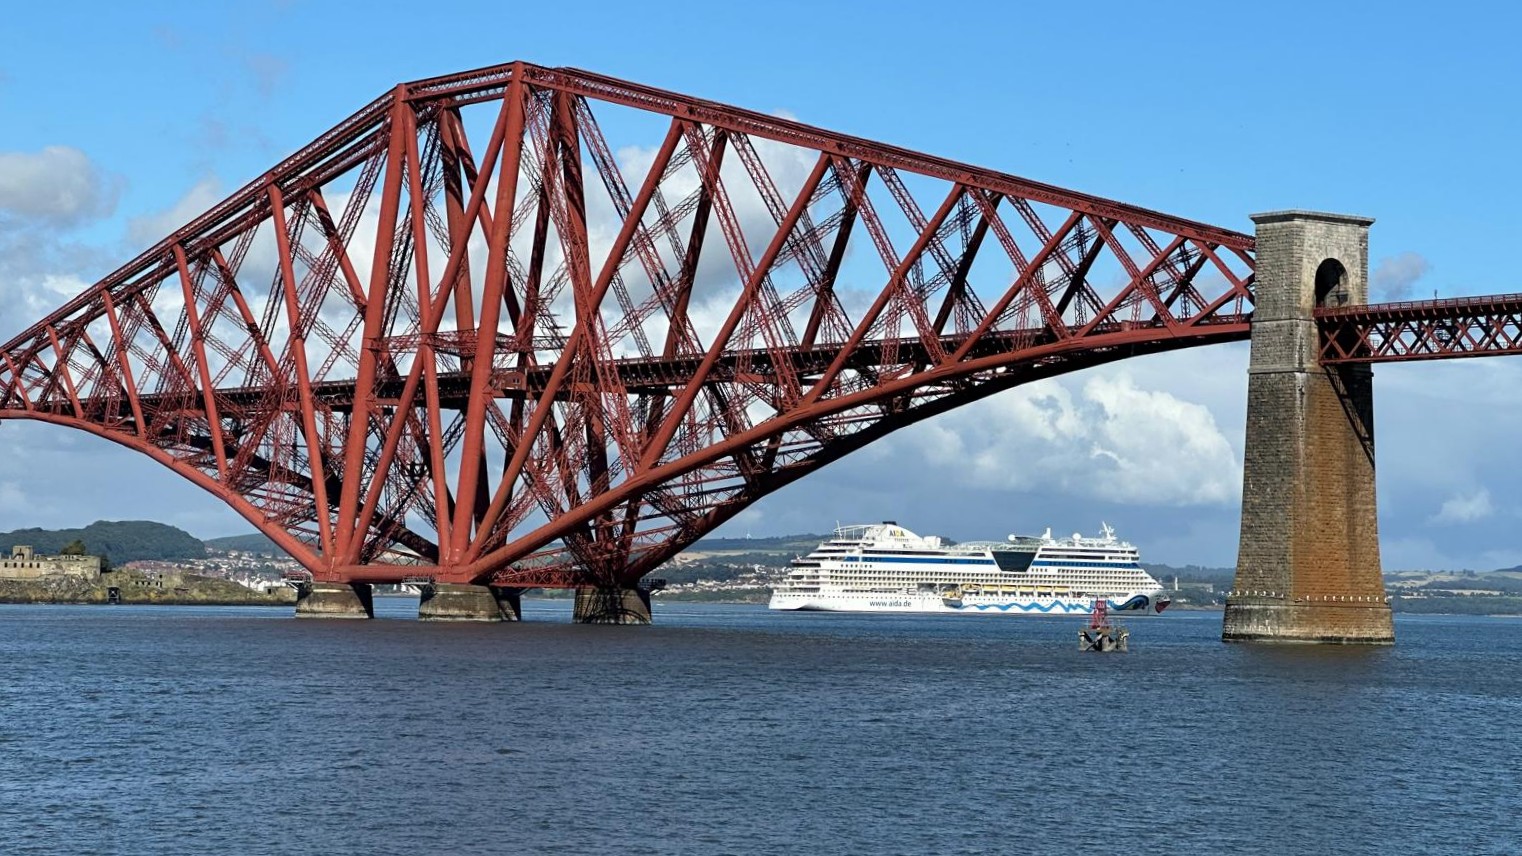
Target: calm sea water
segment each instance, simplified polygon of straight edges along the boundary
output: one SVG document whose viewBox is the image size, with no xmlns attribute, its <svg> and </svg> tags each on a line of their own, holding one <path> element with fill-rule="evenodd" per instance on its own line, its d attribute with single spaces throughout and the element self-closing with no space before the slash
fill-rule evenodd
<svg viewBox="0 0 1522 856">
<path fill-rule="evenodd" d="M 567 602 L 527 601 L 521 625 L 433 626 L 410 621 L 414 602 L 380 599 L 381 620 L 361 623 L 295 621 L 284 609 L 0 606 L 0 851 L 9 854 L 172 853 L 617 853 L 684 854 L 1142 852 L 1181 853 L 1522 853 L 1522 619 L 1400 618 L 1393 650 L 1223 646 L 1217 614 L 1178 614 L 1134 623 L 1129 655 L 1086 655 L 1075 650 L 1078 619 L 775 614 L 758 607 L 657 603 L 656 627 L 573 627 Z"/>
</svg>

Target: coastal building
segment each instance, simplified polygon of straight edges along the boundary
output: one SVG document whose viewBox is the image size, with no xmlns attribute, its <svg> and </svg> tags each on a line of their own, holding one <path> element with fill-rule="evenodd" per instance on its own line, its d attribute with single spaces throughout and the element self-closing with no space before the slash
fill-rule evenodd
<svg viewBox="0 0 1522 856">
<path fill-rule="evenodd" d="M 8 558 L 0 558 L 0 579 L 11 580 L 36 580 L 51 576 L 64 576 L 91 579 L 98 577 L 102 570 L 101 556 L 83 555 L 38 555 L 30 545 L 14 545 Z"/>
<path fill-rule="evenodd" d="M 176 569 L 165 571 L 142 571 L 123 578 L 123 584 L 138 588 L 179 590 L 185 587 L 184 574 Z"/>
</svg>

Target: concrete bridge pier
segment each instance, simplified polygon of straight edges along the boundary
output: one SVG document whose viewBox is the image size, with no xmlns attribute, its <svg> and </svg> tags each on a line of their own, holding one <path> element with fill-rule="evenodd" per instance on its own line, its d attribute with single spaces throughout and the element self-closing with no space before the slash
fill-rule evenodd
<svg viewBox="0 0 1522 856">
<path fill-rule="evenodd" d="M 476 585 L 448 584 L 434 583 L 423 587 L 419 604 L 418 619 L 424 621 L 457 621 L 476 622 L 519 621 L 521 614 L 519 589 Z"/>
<path fill-rule="evenodd" d="M 1366 303 L 1368 218 L 1300 211 L 1256 214 L 1256 299 L 1252 328 L 1240 549 L 1233 590 L 1228 596 L 1223 625 L 1223 641 L 1391 644 L 1394 638 L 1392 616 L 1383 588 L 1375 499 L 1372 372 L 1368 365 L 1320 367 L 1315 307 Z"/>
<path fill-rule="evenodd" d="M 296 618 L 370 619 L 374 617 L 372 586 L 364 583 L 341 583 L 316 581 L 299 585 L 297 589 Z"/>
<path fill-rule="evenodd" d="M 605 587 L 583 586 L 576 589 L 573 617 L 574 623 L 591 624 L 646 625 L 652 622 L 650 590 L 642 587 Z"/>
</svg>

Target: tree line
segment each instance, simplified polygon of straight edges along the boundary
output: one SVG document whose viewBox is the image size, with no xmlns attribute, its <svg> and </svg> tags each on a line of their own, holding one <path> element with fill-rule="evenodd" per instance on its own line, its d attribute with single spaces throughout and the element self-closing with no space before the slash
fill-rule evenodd
<svg viewBox="0 0 1522 856">
<path fill-rule="evenodd" d="M 16 545 L 30 545 L 40 555 L 101 555 L 116 563 L 138 560 L 172 561 L 204 558 L 208 554 L 205 544 L 190 534 L 172 526 L 150 521 L 97 521 L 81 528 L 51 530 L 39 528 L 30 528 L 0 533 L 0 548 L 7 556 Z"/>
</svg>

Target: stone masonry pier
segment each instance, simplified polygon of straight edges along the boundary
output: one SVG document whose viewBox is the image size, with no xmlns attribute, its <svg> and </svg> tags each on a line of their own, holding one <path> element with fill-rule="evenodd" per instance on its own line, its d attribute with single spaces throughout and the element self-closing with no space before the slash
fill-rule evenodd
<svg viewBox="0 0 1522 856">
<path fill-rule="evenodd" d="M 1368 365 L 1320 366 L 1315 307 L 1367 303 L 1367 238 L 1372 219 L 1301 211 L 1256 214 L 1256 301 L 1252 329 L 1240 547 L 1234 587 L 1228 596 L 1223 625 L 1223 640 L 1385 644 L 1394 642 L 1392 615 L 1383 588 L 1375 500 L 1372 371 Z"/>
<path fill-rule="evenodd" d="M 297 618 L 369 619 L 374 617 L 372 586 L 363 583 L 314 582 L 298 586 L 295 614 Z"/>
<path fill-rule="evenodd" d="M 475 622 L 518 621 L 521 615 L 520 598 L 521 589 L 476 585 L 442 584 L 436 583 L 424 586 L 420 598 L 418 618 L 424 621 L 466 621 Z"/>
<path fill-rule="evenodd" d="M 629 588 L 584 586 L 576 589 L 573 613 L 573 622 L 586 624 L 649 625 L 652 619 L 650 590 L 640 587 Z"/>
</svg>

